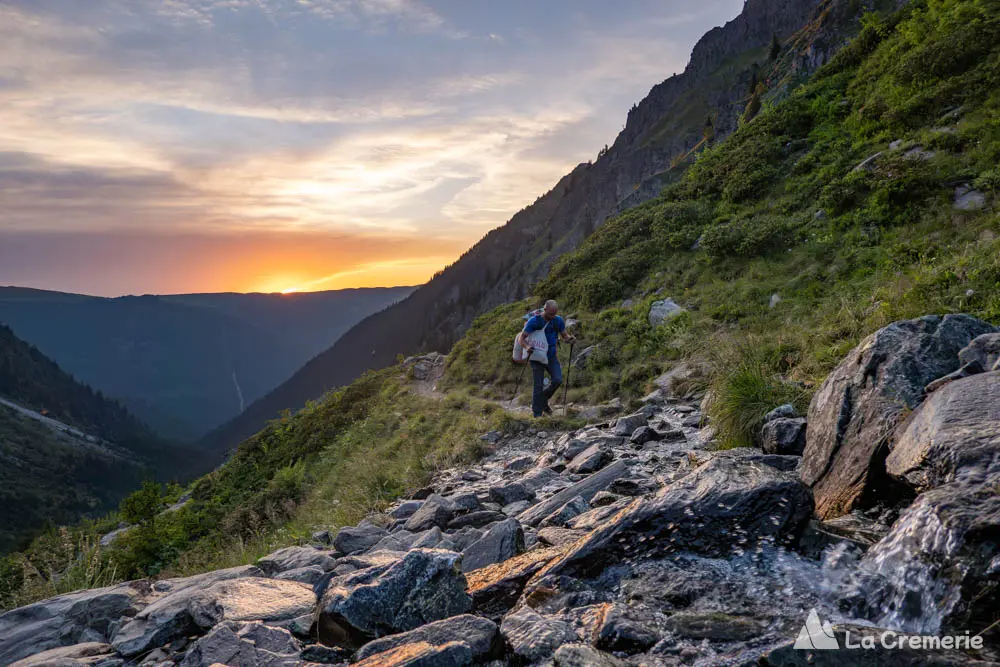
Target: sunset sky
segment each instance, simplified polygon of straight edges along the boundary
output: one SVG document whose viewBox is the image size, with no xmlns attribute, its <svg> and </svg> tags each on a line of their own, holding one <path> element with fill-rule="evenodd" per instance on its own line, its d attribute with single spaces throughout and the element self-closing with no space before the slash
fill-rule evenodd
<svg viewBox="0 0 1000 667">
<path fill-rule="evenodd" d="M 683 69 L 694 43 L 705 31 L 736 16 L 743 0 L 88 0 L 0 0 L 0 283 L 105 295 L 188 292 L 313 290 L 423 282 L 485 234 L 552 186 L 563 175 L 613 141 L 631 107 L 657 82 Z"/>
</svg>

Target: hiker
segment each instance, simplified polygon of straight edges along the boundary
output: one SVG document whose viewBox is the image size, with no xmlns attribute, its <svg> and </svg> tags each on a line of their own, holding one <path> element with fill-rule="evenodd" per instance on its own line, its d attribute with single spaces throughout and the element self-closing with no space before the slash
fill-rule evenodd
<svg viewBox="0 0 1000 667">
<path fill-rule="evenodd" d="M 553 412 L 547 403 L 562 383 L 562 371 L 557 354 L 557 344 L 560 339 L 571 343 L 575 338 L 567 333 L 564 319 L 558 315 L 558 304 L 553 300 L 547 300 L 541 313 L 533 315 L 526 323 L 517 340 L 530 356 L 533 349 L 527 337 L 532 333 L 543 329 L 548 346 L 546 363 L 532 359 L 530 363 L 533 376 L 533 387 L 532 410 L 534 417 L 541 417 L 543 413 L 548 414 Z M 547 369 L 551 379 L 549 387 L 543 390 L 544 376 Z"/>
</svg>

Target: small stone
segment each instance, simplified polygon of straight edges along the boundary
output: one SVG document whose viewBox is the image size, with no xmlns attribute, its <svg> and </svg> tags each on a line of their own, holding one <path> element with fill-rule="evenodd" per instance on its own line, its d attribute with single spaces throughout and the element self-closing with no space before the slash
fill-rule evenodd
<svg viewBox="0 0 1000 667">
<path fill-rule="evenodd" d="M 494 486 L 490 487 L 489 492 L 491 500 L 505 506 L 518 501 L 530 500 L 534 495 L 520 482 L 512 482 L 507 484 Z"/>
<path fill-rule="evenodd" d="M 589 510 L 590 506 L 584 498 L 580 496 L 576 496 L 564 505 L 544 519 L 540 524 L 541 527 L 553 526 L 564 527 L 571 520 Z"/>
</svg>

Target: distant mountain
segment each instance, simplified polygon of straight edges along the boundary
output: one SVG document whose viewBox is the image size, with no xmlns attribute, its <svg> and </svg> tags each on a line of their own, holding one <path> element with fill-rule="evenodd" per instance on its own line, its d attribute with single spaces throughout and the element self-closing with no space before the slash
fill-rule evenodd
<svg viewBox="0 0 1000 667">
<path fill-rule="evenodd" d="M 110 509 L 145 478 L 184 478 L 204 471 L 212 464 L 209 456 L 164 442 L 120 405 L 76 381 L 34 347 L 17 338 L 9 328 L 0 325 L 0 554 L 48 522 L 66 523 L 85 515 L 100 515 Z"/>
<path fill-rule="evenodd" d="M 711 30 L 696 44 L 686 70 L 655 86 L 645 99 L 631 109 L 619 137 L 591 163 L 581 164 L 501 228 L 494 229 L 457 261 L 402 302 L 364 320 L 290 378 L 229 423 L 209 434 L 204 443 L 217 448 L 231 447 L 257 431 L 283 409 L 295 409 L 329 389 L 350 382 L 365 371 L 390 365 L 399 354 L 408 355 L 424 350 L 447 351 L 479 315 L 499 305 L 524 298 L 560 257 L 575 248 L 610 216 L 655 197 L 668 184 L 677 180 L 701 147 L 733 133 L 758 81 L 766 84 L 765 103 L 785 96 L 831 57 L 857 29 L 857 17 L 873 3 L 832 0 L 747 0 L 740 15 L 722 27 Z M 772 57 L 771 48 L 776 39 L 781 47 L 777 57 Z"/>
<path fill-rule="evenodd" d="M 295 294 L 204 294 L 105 298 L 13 287 L 0 287 L 0 321 L 80 380 L 121 401 L 132 412 L 166 437 L 191 441 L 230 418 L 289 377 L 309 359 L 333 343 L 356 322 L 408 296 L 413 287 L 361 289 Z"/>
</svg>

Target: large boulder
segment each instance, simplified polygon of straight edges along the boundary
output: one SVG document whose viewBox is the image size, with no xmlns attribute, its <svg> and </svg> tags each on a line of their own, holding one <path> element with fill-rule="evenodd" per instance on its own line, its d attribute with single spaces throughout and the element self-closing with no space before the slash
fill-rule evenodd
<svg viewBox="0 0 1000 667">
<path fill-rule="evenodd" d="M 431 529 L 432 527 L 445 528 L 450 520 L 454 517 L 457 507 L 449 500 L 435 494 L 427 498 L 424 503 L 403 525 L 406 530 L 416 533 Z"/>
<path fill-rule="evenodd" d="M 207 586 L 183 586 L 150 604 L 115 633 L 111 643 L 124 657 L 132 657 L 181 637 L 200 634 L 224 621 L 288 621 L 314 610 L 316 598 L 311 586 L 299 582 L 251 577 L 207 581 Z"/>
<path fill-rule="evenodd" d="M 607 461 L 611 459 L 611 453 L 597 443 L 589 447 L 580 453 L 567 465 L 566 470 L 571 473 L 578 474 L 587 474 L 592 473 L 604 466 Z"/>
<path fill-rule="evenodd" d="M 547 564 L 564 553 L 566 549 L 559 547 L 537 548 L 503 562 L 476 570 L 467 574 L 469 590 L 473 600 L 473 607 L 476 613 L 499 619 L 513 607 L 530 579 Z"/>
<path fill-rule="evenodd" d="M 885 463 L 888 473 L 923 492 L 893 525 L 888 535 L 867 552 L 865 566 L 884 577 L 886 587 L 881 592 L 887 609 L 892 609 L 885 621 L 911 630 L 935 632 L 942 628 L 980 630 L 995 620 L 995 611 L 1000 605 L 1000 504 L 1000 372 L 989 372 L 953 382 L 932 395 L 914 414 Z"/>
<path fill-rule="evenodd" d="M 462 570 L 468 572 L 490 565 L 502 562 L 523 552 L 525 548 L 524 535 L 520 523 L 514 519 L 506 519 L 505 521 L 495 524 L 476 542 L 469 546 L 463 551 Z"/>
<path fill-rule="evenodd" d="M 473 659 L 483 661 L 497 653 L 498 626 L 486 618 L 465 614 L 425 625 L 408 632 L 392 635 L 368 643 L 356 653 L 355 660 L 363 660 L 375 655 L 409 644 L 424 642 L 438 646 L 454 641 L 462 642 L 469 646 Z"/>
<path fill-rule="evenodd" d="M 753 548 L 759 543 L 789 541 L 797 538 L 805 527 L 813 508 L 811 494 L 794 473 L 782 471 L 755 460 L 734 456 L 717 456 L 679 480 L 663 488 L 654 498 L 637 500 L 575 544 L 565 556 L 554 562 L 537 575 L 537 579 L 550 575 L 597 575 L 609 565 L 627 559 L 662 556 L 674 551 L 688 551 L 711 556 L 724 556 L 736 551 Z"/>
<path fill-rule="evenodd" d="M 0 664 L 7 665 L 41 652 L 65 646 L 83 643 L 106 642 L 113 626 L 121 617 L 135 615 L 142 607 L 148 588 L 138 583 L 128 583 L 109 587 L 77 592 L 60 596 L 22 607 L 0 614 Z"/>
<path fill-rule="evenodd" d="M 891 437 L 903 416 L 923 401 L 925 385 L 959 368 L 959 352 L 978 336 L 996 331 L 993 326 L 967 315 L 925 316 L 927 317 L 893 323 L 863 340 L 826 379 L 812 400 L 808 415 L 807 441 L 800 473 L 804 481 L 813 488 L 817 513 L 822 519 L 844 515 L 852 509 L 880 500 L 896 501 L 898 490 L 884 474 L 884 458 L 888 454 Z"/>
<path fill-rule="evenodd" d="M 368 641 L 382 636 L 411 630 L 425 624 L 467 612 L 473 603 L 466 591 L 466 580 L 460 569 L 461 554 L 441 550 L 415 549 L 396 561 L 358 571 L 333 580 L 324 593 L 317 614 L 317 628 L 319 639 L 326 645 L 360 646 Z"/>
<path fill-rule="evenodd" d="M 298 643 L 287 630 L 267 626 L 258 622 L 253 623 L 223 623 L 193 644 L 180 664 L 181 667 L 210 667 L 214 665 L 237 665 L 241 667 L 297 667 L 302 664 L 299 655 L 300 648 Z"/>
</svg>

